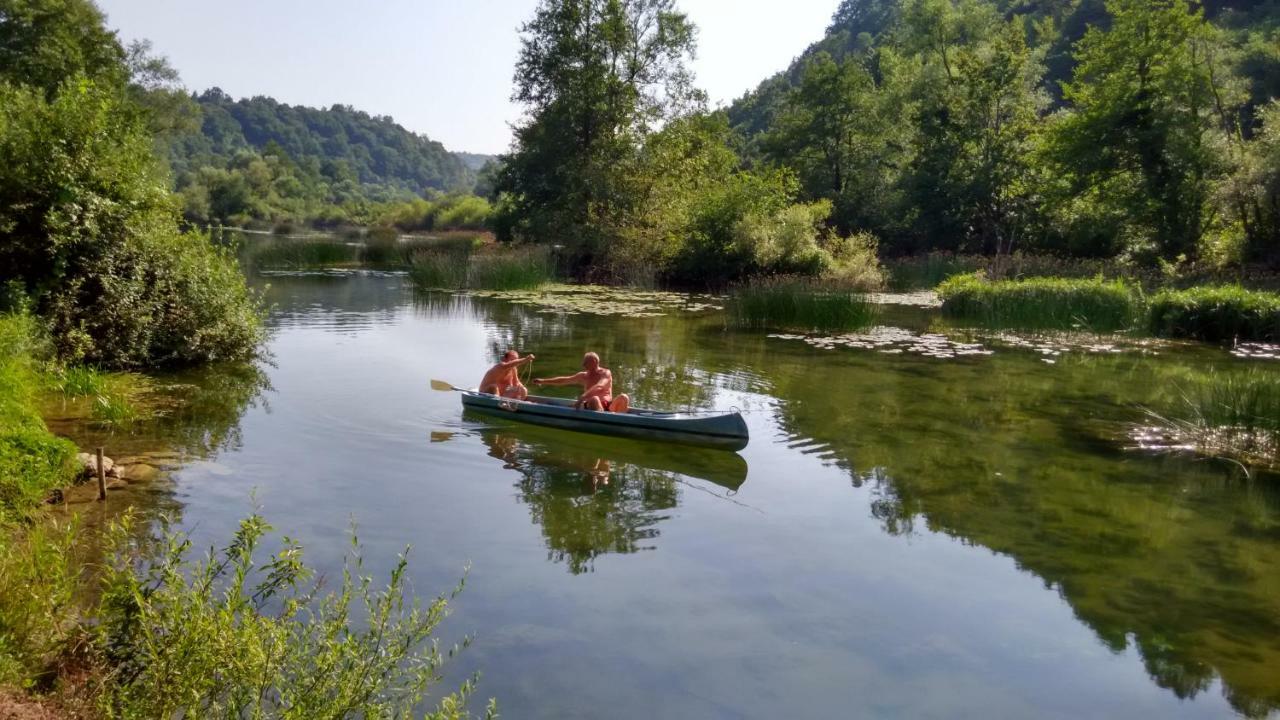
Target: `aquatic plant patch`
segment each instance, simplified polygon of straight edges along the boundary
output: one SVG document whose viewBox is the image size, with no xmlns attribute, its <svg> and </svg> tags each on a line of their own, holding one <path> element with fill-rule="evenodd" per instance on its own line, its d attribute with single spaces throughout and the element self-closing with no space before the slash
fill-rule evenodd
<svg viewBox="0 0 1280 720">
<path fill-rule="evenodd" d="M 1142 305 L 1139 291 L 1125 282 L 1100 279 L 1031 278 L 1022 280 L 990 281 L 978 274 L 952 277 L 938 286 L 943 313 L 949 317 L 987 326 L 1036 329 L 1073 329 L 1097 331 L 1112 331 L 1131 328 L 1140 316 Z"/>
<path fill-rule="evenodd" d="M 887 354 L 913 354 L 940 359 L 951 359 L 956 357 L 990 355 L 992 351 L 977 343 L 957 342 L 943 335 L 934 333 L 917 333 L 898 327 L 877 327 L 863 333 L 852 333 L 837 335 L 809 335 L 778 333 L 767 335 L 771 338 L 802 341 L 814 347 L 828 350 L 840 348 L 872 350 Z"/>
<path fill-rule="evenodd" d="M 1280 360 L 1280 344 L 1274 343 L 1259 343 L 1247 342 L 1238 344 L 1230 350 L 1232 355 L 1237 357 L 1249 359 Z"/>
<path fill-rule="evenodd" d="M 1134 425 L 1131 436 L 1141 449 L 1170 450 L 1191 449 L 1209 457 L 1225 457 L 1247 465 L 1271 468 L 1280 466 L 1280 377 L 1274 371 L 1253 367 L 1244 371 L 1214 372 L 1191 379 L 1178 388 L 1178 400 L 1170 408 L 1146 409 L 1147 422 Z"/>
<path fill-rule="evenodd" d="M 726 306 L 731 324 L 742 328 L 817 331 L 850 330 L 869 326 L 877 315 L 877 306 L 868 300 L 863 293 L 851 291 L 839 285 L 809 278 L 789 277 L 770 277 L 751 281 L 735 287 L 729 294 Z"/>
<path fill-rule="evenodd" d="M 469 292 L 472 296 L 500 299 L 516 304 L 528 306 L 538 311 L 562 314 L 582 314 L 633 317 L 657 317 L 678 313 L 702 313 L 723 310 L 723 305 L 713 296 L 684 294 L 672 292 L 631 290 L 590 285 L 558 285 L 549 285 L 534 291 L 490 291 L 480 290 Z"/>
<path fill-rule="evenodd" d="M 1158 293 L 1151 299 L 1149 313 L 1149 328 L 1153 334 L 1163 337 L 1186 338 L 1214 342 L 1245 341 L 1280 342 L 1280 293 L 1248 290 L 1238 286 L 1212 286 L 1180 290 L 1167 290 Z"/>
</svg>

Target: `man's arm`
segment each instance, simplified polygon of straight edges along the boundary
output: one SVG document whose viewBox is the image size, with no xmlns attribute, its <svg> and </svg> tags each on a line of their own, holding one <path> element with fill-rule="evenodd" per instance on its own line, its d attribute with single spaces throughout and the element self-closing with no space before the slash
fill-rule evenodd
<svg viewBox="0 0 1280 720">
<path fill-rule="evenodd" d="M 535 355 L 531 354 L 524 357 L 509 361 L 501 361 L 497 364 L 504 369 L 508 369 L 531 362 L 535 359 Z"/>
<path fill-rule="evenodd" d="M 536 384 L 557 386 L 577 384 L 583 384 L 586 372 L 580 372 L 573 375 L 548 378 L 536 378 L 532 381 Z"/>
</svg>

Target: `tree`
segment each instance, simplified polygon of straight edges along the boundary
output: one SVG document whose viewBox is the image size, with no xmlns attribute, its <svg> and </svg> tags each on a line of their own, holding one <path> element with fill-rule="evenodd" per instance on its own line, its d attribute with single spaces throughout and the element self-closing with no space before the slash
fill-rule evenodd
<svg viewBox="0 0 1280 720">
<path fill-rule="evenodd" d="M 537 241 L 561 241 L 575 246 L 587 262 L 626 221 L 628 205 L 620 169 L 629 166 L 651 130 L 701 104 L 701 95 L 692 89 L 687 63 L 694 51 L 694 27 L 674 6 L 674 0 L 543 0 L 528 23 L 522 26 L 522 47 L 516 69 L 513 99 L 527 106 L 526 119 L 516 127 L 512 152 L 507 158 L 497 185 L 508 197 L 502 204 L 508 217 L 514 218 L 510 232 Z"/>
<path fill-rule="evenodd" d="M 1193 10 L 1185 0 L 1107 0 L 1110 29 L 1091 28 L 1077 46 L 1077 66 L 1073 80 L 1064 86 L 1064 96 L 1071 108 L 1054 124 L 1050 150 L 1072 193 L 1096 198 L 1097 209 L 1084 213 L 1084 223 L 1096 214 L 1120 218 L 1120 231 L 1131 255 L 1155 254 L 1166 259 L 1195 256 L 1208 214 L 1211 180 L 1225 171 L 1215 144 L 1222 131 L 1224 113 L 1215 107 L 1215 94 L 1227 73 L 1219 65 L 1215 35 L 1199 10 Z"/>
<path fill-rule="evenodd" d="M 124 50 L 113 31 L 106 30 L 103 14 L 91 0 L 0 0 L 0 78 L 13 83 L 38 87 L 51 97 L 66 79 L 77 76 L 90 78 L 102 85 L 122 85 L 127 79 Z"/>
</svg>

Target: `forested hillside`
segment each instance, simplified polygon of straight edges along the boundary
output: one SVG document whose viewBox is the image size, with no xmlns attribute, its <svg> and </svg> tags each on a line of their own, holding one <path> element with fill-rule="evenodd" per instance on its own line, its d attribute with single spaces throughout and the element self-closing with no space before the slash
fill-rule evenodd
<svg viewBox="0 0 1280 720">
<path fill-rule="evenodd" d="M 183 194 L 185 214 L 190 221 L 242 224 L 253 222 L 316 222 L 329 225 L 350 222 L 368 222 L 371 204 L 405 200 L 443 193 L 469 192 L 476 182 L 472 164 L 485 162 L 486 156 L 450 153 L 441 143 L 407 130 L 388 117 L 377 117 L 341 104 L 325 109 L 286 105 L 266 96 L 235 100 L 216 87 L 193 97 L 178 127 L 162 134 L 160 142 L 172 168 L 176 189 Z"/>
<path fill-rule="evenodd" d="M 838 61 L 851 54 L 863 54 L 892 41 L 892 35 L 902 32 L 904 0 L 841 0 L 824 37 L 814 43 L 786 69 L 762 81 L 758 87 L 732 103 L 728 110 L 732 126 L 751 137 L 767 129 L 786 92 L 798 83 L 806 62 L 824 51 Z M 1200 4 L 1207 19 L 1226 32 L 1242 73 L 1249 78 L 1251 102 L 1256 105 L 1280 95 L 1280 3 L 1275 0 L 1210 0 Z M 1061 83 L 1070 80 L 1076 64 L 1072 49 L 1092 25 L 1104 29 L 1111 24 L 1104 0 L 996 0 L 993 4 L 1003 17 L 1021 19 L 1046 39 L 1043 85 L 1056 106 L 1062 102 Z"/>
</svg>

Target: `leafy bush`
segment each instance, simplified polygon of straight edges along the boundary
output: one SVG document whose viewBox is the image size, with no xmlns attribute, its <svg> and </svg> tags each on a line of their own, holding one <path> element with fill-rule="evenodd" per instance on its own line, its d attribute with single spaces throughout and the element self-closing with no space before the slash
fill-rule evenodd
<svg viewBox="0 0 1280 720">
<path fill-rule="evenodd" d="M 1032 278 L 1020 280 L 988 281 L 980 274 L 953 276 L 938 287 L 943 313 L 951 317 L 1001 327 L 1067 329 L 1079 328 L 1097 331 L 1117 330 L 1132 326 L 1141 309 L 1141 300 L 1137 290 L 1124 282 L 1096 279 Z"/>
<path fill-rule="evenodd" d="M 180 533 L 166 532 L 157 545 L 136 539 L 127 522 L 112 527 L 96 627 L 96 647 L 112 671 L 101 701 L 108 716 L 148 718 L 189 717 L 408 717 L 439 677 L 441 667 L 460 647 L 442 653 L 430 638 L 449 612 L 449 601 L 463 586 L 424 605 L 405 597 L 407 549 L 381 589 L 363 571 L 355 537 L 337 589 L 323 595 L 302 559 L 302 547 L 286 537 L 279 552 L 259 560 L 258 548 L 270 528 L 258 514 L 243 520 L 230 545 L 200 561 L 188 560 L 191 541 Z M 465 701 L 474 687 L 471 679 L 457 691 L 438 699 L 437 717 L 463 717 Z"/>
<path fill-rule="evenodd" d="M 34 395 L 41 382 L 35 370 L 32 357 L 35 334 L 34 323 L 25 315 L 0 316 L 0 526 L 27 517 L 52 488 L 69 484 L 75 474 L 73 460 L 76 450 L 73 444 L 49 433 L 35 407 Z"/>
<path fill-rule="evenodd" d="M 827 331 L 855 329 L 871 324 L 876 315 L 876 308 L 864 296 L 833 283 L 810 278 L 790 277 L 772 277 L 753 280 L 733 288 L 728 299 L 727 308 L 731 322 L 738 327 Z"/>
<path fill-rule="evenodd" d="M 1195 287 L 1187 290 L 1168 290 L 1157 293 L 1150 301 L 1150 330 L 1155 335 L 1165 337 L 1191 338 L 1214 342 L 1238 340 L 1280 341 L 1280 294 L 1247 290 L 1237 286 Z"/>
<path fill-rule="evenodd" d="M 114 91 L 83 81 L 66 83 L 52 101 L 39 91 L 0 84 L 0 281 L 17 280 L 51 328 L 55 349 L 63 359 L 113 366 L 191 363 L 252 355 L 261 337 L 261 311 L 228 251 L 214 247 L 207 237 L 178 231 L 176 199 L 166 190 L 167 180 L 152 154 L 152 143 L 134 110 Z"/>
<path fill-rule="evenodd" d="M 872 233 L 862 232 L 847 237 L 831 236 L 826 241 L 824 247 L 831 259 L 823 278 L 845 288 L 865 291 L 880 290 L 885 284 L 884 271 L 878 259 L 878 241 Z"/>
</svg>

